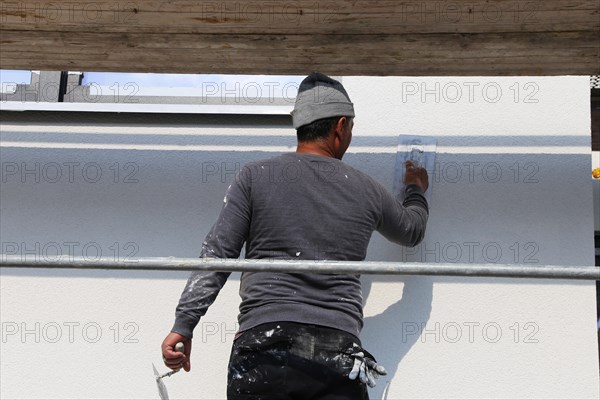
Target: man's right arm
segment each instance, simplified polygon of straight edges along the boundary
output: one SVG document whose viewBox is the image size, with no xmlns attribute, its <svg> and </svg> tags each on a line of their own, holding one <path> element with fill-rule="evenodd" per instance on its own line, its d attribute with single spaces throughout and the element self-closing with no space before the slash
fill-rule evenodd
<svg viewBox="0 0 600 400">
<path fill-rule="evenodd" d="M 428 208 L 428 204 L 424 194 L 428 187 L 428 176 L 425 168 L 417 168 L 409 161 L 406 162 L 406 172 L 404 180 L 405 186 L 405 193 L 404 201 L 401 203 L 390 193 L 382 187 L 382 213 L 380 222 L 377 230 L 389 240 L 402 245 L 413 247 L 423 240 L 429 213 Z"/>
</svg>

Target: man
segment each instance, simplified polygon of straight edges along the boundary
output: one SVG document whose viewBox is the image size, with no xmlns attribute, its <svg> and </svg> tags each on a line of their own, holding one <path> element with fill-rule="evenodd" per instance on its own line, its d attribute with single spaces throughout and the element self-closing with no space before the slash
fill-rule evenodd
<svg viewBox="0 0 600 400">
<path fill-rule="evenodd" d="M 238 258 L 245 243 L 247 259 L 364 260 L 372 231 L 377 230 L 392 242 L 413 247 L 423 239 L 429 209 L 423 193 L 429 188 L 427 172 L 407 161 L 404 202 L 400 202 L 381 185 L 365 174 L 340 161 L 351 143 L 354 113 L 353 105 L 341 83 L 319 73 L 312 73 L 301 82 L 292 116 L 298 139 L 296 152 L 248 164 L 240 172 L 225 194 L 223 209 L 203 244 L 201 257 Z M 358 337 L 363 323 L 361 286 L 358 275 L 245 272 L 241 278 L 240 295 L 242 299 L 239 316 L 240 330 L 235 338 L 229 365 L 227 394 L 230 399 L 368 399 L 365 383 L 374 386 L 373 377 L 386 372 L 361 345 Z M 189 370 L 193 329 L 215 299 L 230 273 L 198 272 L 190 276 L 177 308 L 175 325 L 162 344 L 163 359 L 168 367 Z M 177 342 L 184 342 L 185 353 L 173 351 Z"/>
</svg>

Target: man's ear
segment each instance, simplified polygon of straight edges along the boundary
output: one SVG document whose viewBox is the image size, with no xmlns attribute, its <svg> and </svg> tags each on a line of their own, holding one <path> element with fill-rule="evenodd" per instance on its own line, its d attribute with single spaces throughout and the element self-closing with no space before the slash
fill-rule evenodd
<svg viewBox="0 0 600 400">
<path fill-rule="evenodd" d="M 335 128 L 336 137 L 337 135 L 341 140 L 344 133 L 346 124 L 348 123 L 348 119 L 344 116 L 343 116 L 338 119 Z"/>
</svg>

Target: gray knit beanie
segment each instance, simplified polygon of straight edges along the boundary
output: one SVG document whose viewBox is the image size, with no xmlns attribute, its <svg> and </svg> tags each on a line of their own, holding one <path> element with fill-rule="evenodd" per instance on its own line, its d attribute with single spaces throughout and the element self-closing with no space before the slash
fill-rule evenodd
<svg viewBox="0 0 600 400">
<path fill-rule="evenodd" d="M 350 100 L 348 95 L 341 83 L 323 74 L 314 72 L 309 75 L 301 82 L 293 111 L 291 112 L 293 123 L 295 129 L 320 119 L 339 116 L 355 117 L 353 104 Z"/>
</svg>

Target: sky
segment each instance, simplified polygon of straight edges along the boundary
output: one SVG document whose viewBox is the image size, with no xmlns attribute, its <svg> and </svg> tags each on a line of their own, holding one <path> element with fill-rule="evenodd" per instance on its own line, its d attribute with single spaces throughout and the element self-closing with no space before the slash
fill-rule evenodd
<svg viewBox="0 0 600 400">
<path fill-rule="evenodd" d="M 96 85 L 102 87 L 122 87 L 133 84 L 138 89 L 136 95 L 160 95 L 187 96 L 198 95 L 199 90 L 188 90 L 194 88 L 199 88 L 203 94 L 217 96 L 242 94 L 251 97 L 262 97 L 266 96 L 290 98 L 295 98 L 299 84 L 304 76 L 262 75 L 229 75 L 207 74 L 169 74 L 133 73 L 84 72 L 82 85 Z M 3 91 L 17 84 L 30 84 L 31 76 L 31 71 L 0 70 L 0 80 Z"/>
</svg>

